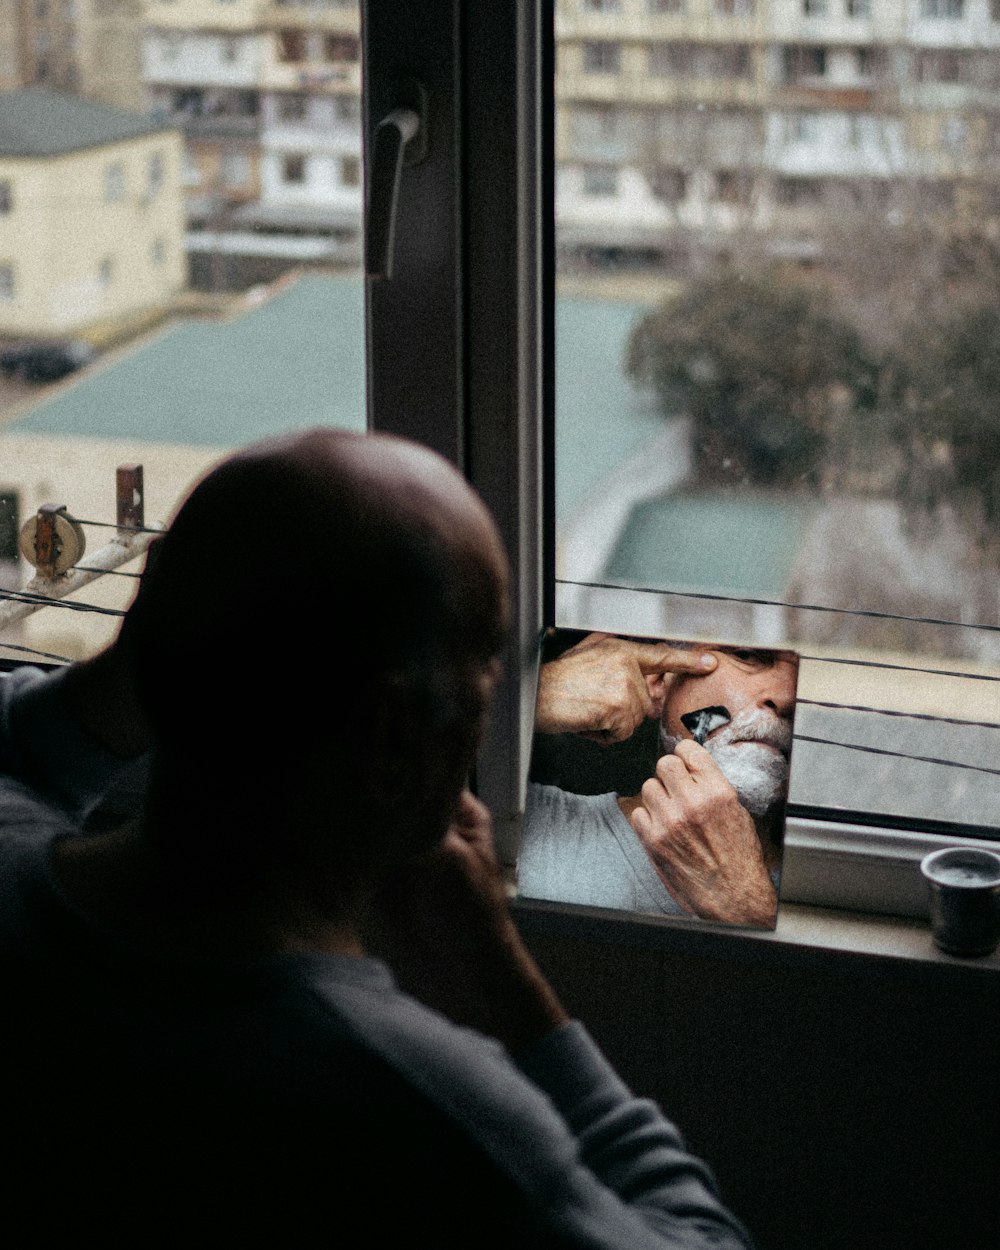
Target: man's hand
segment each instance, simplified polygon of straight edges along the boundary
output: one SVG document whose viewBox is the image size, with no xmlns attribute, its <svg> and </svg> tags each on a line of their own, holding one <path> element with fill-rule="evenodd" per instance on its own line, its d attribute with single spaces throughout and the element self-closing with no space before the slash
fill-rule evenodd
<svg viewBox="0 0 1000 1250">
<path fill-rule="evenodd" d="M 664 644 L 636 642 L 601 633 L 592 633 L 556 659 L 541 666 L 535 728 L 544 733 L 573 733 L 605 744 L 627 740 L 645 719 L 662 716 L 669 674 L 683 673 L 704 675 L 718 664 L 714 656 L 670 647 Z"/>
<path fill-rule="evenodd" d="M 743 925 L 773 927 L 777 909 L 776 891 L 767 872 L 753 818 L 739 802 L 735 791 L 705 748 L 686 739 L 678 744 L 674 753 L 658 760 L 655 775 L 643 785 L 638 806 L 631 812 L 630 821 L 668 890 L 680 904 L 701 918 Z"/>
<path fill-rule="evenodd" d="M 495 1036 L 513 1052 L 565 1021 L 568 1017 L 520 937 L 510 913 L 506 891 L 494 851 L 490 815 L 482 803 L 465 790 L 460 796 L 453 821 L 440 845 L 399 872 L 386 887 L 378 901 L 373 949 L 389 963 L 401 987 L 456 1022 Z"/>
</svg>

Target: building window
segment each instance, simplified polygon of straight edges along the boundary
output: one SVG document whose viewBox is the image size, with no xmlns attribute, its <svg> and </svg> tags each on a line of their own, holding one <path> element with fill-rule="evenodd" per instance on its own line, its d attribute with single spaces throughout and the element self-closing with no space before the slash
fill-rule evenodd
<svg viewBox="0 0 1000 1250">
<path fill-rule="evenodd" d="M 582 8 L 586 11 L 600 13 L 611 13 L 620 11 L 620 0 L 583 0 Z"/>
<path fill-rule="evenodd" d="M 4 179 L 0 181 L 0 215 L 6 215 L 12 212 L 13 202 L 12 182 L 8 179 Z"/>
<path fill-rule="evenodd" d="M 870 47 L 860 47 L 855 50 L 855 71 L 857 79 L 868 80 L 873 77 L 875 61 L 874 50 Z"/>
<path fill-rule="evenodd" d="M 816 207 L 822 202 L 822 183 L 816 178 L 778 178 L 775 185 L 775 194 L 778 203 L 785 207 Z"/>
<path fill-rule="evenodd" d="M 825 47 L 794 45 L 788 45 L 783 49 L 784 73 L 785 81 L 791 83 L 825 77 L 827 56 Z"/>
<path fill-rule="evenodd" d="M 959 19 L 963 17 L 964 0 L 921 0 L 921 16 L 926 18 L 939 19 Z"/>
<path fill-rule="evenodd" d="M 753 183 L 753 175 L 749 171 L 737 170 L 718 170 L 715 176 L 715 199 L 721 203 L 748 208 L 752 203 Z"/>
<path fill-rule="evenodd" d="M 278 35 L 278 48 L 279 60 L 283 62 L 301 62 L 306 60 L 307 45 L 306 40 L 306 32 L 298 30 L 279 30 Z"/>
<path fill-rule="evenodd" d="M 20 498 L 18 490 L 4 489 L 0 494 L 0 561 L 15 562 L 20 558 Z"/>
<path fill-rule="evenodd" d="M 163 267 L 166 257 L 166 247 L 163 238 L 158 238 L 153 241 L 150 251 L 150 256 L 151 262 L 154 267 Z"/>
<path fill-rule="evenodd" d="M 239 41 L 233 37 L 226 37 L 221 40 L 220 49 L 220 61 L 225 64 L 233 64 L 238 60 L 239 50 Z"/>
<path fill-rule="evenodd" d="M 303 184 L 306 179 L 306 159 L 304 154 L 286 154 L 282 159 L 281 171 L 282 181 L 286 184 L 296 185 Z"/>
<path fill-rule="evenodd" d="M 101 287 L 106 289 L 111 285 L 114 275 L 114 262 L 112 257 L 104 257 L 100 262 L 98 272 L 98 280 Z"/>
<path fill-rule="evenodd" d="M 678 42 L 662 42 L 650 46 L 648 50 L 648 70 L 651 76 L 672 78 L 733 79 L 747 79 L 752 77 L 753 67 L 749 46 L 745 44 L 710 44 L 702 45 Z"/>
<path fill-rule="evenodd" d="M 277 104 L 277 111 L 279 119 L 283 121 L 302 121 L 306 119 L 308 110 L 308 96 L 302 93 L 290 93 L 279 96 Z"/>
<path fill-rule="evenodd" d="M 3 261 L 0 265 L 0 302 L 12 302 L 15 297 L 15 272 L 13 263 Z"/>
<path fill-rule="evenodd" d="M 824 17 L 827 13 L 827 0 L 802 0 L 802 10 L 804 15 L 808 17 Z"/>
<path fill-rule="evenodd" d="M 324 38 L 323 51 L 323 59 L 328 62 L 346 62 L 353 63 L 358 61 L 360 53 L 359 40 L 354 36 L 328 35 Z"/>
<path fill-rule="evenodd" d="M 919 82 L 956 84 L 964 80 L 963 69 L 965 62 L 961 53 L 951 49 L 937 49 L 920 52 L 917 62 L 917 78 Z"/>
<path fill-rule="evenodd" d="M 676 169 L 657 169 L 651 177 L 651 189 L 656 199 L 666 204 L 675 205 L 681 202 L 685 198 L 687 187 L 687 176 L 683 171 Z"/>
<path fill-rule="evenodd" d="M 647 56 L 649 75 L 657 77 L 683 77 L 691 75 L 693 68 L 692 46 L 688 43 L 665 42 L 650 45 Z"/>
<path fill-rule="evenodd" d="M 582 191 L 583 195 L 589 197 L 612 197 L 617 194 L 618 186 L 618 171 L 615 167 L 607 166 L 588 166 L 583 169 Z"/>
<path fill-rule="evenodd" d="M 105 198 L 107 202 L 119 202 L 125 197 L 125 176 L 123 163 L 116 162 L 105 167 Z"/>
<path fill-rule="evenodd" d="M 358 156 L 344 156 L 341 161 L 341 182 L 343 186 L 355 187 L 360 184 L 360 161 Z"/>
<path fill-rule="evenodd" d="M 685 11 L 685 0 L 648 0 L 648 12 L 653 15 L 676 14 L 683 14 Z"/>
<path fill-rule="evenodd" d="M 621 47 L 619 43 L 612 41 L 599 41 L 589 40 L 583 42 L 583 68 L 586 73 L 597 73 L 616 74 L 620 71 Z"/>
<path fill-rule="evenodd" d="M 854 18 L 867 18 L 871 16 L 871 0 L 847 0 L 846 7 L 847 16 Z"/>
<path fill-rule="evenodd" d="M 729 17 L 752 17 L 755 13 L 755 0 L 714 0 L 714 11 L 717 15 Z"/>
</svg>

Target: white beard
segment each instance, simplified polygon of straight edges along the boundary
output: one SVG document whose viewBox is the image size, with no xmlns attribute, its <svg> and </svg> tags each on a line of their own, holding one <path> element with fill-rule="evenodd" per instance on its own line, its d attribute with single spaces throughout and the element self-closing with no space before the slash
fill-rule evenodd
<svg viewBox="0 0 1000 1250">
<path fill-rule="evenodd" d="M 740 802 L 754 817 L 762 817 L 786 797 L 789 774 L 788 754 L 791 744 L 792 733 L 790 722 L 762 709 L 752 709 L 738 715 L 706 740 L 704 745 L 736 792 Z M 680 739 L 667 733 L 661 724 L 660 740 L 664 753 L 671 753 Z"/>
</svg>

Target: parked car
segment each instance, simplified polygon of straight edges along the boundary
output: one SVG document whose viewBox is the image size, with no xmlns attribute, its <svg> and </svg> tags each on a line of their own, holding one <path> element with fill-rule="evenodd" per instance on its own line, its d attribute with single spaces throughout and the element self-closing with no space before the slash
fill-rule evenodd
<svg viewBox="0 0 1000 1250">
<path fill-rule="evenodd" d="M 30 342 L 11 347 L 0 352 L 0 368 L 6 376 L 34 382 L 46 382 L 58 380 L 91 361 L 96 353 L 90 345 L 80 340 L 73 340 L 61 343 Z"/>
</svg>

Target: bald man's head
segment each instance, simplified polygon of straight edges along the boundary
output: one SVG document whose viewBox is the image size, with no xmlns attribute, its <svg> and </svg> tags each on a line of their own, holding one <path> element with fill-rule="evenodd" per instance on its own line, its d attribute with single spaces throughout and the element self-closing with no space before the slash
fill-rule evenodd
<svg viewBox="0 0 1000 1250">
<path fill-rule="evenodd" d="M 498 533 L 485 507 L 450 463 L 425 448 L 398 438 L 319 429 L 255 444 L 225 461 L 203 479 L 187 499 L 151 558 L 128 624 L 142 698 L 160 741 L 208 763 L 213 754 L 234 761 L 276 757 L 320 734 L 346 740 L 366 730 L 375 692 L 389 683 L 424 703 L 429 720 L 456 715 L 454 673 L 485 662 L 500 649 L 506 626 L 507 567 Z"/>
</svg>

